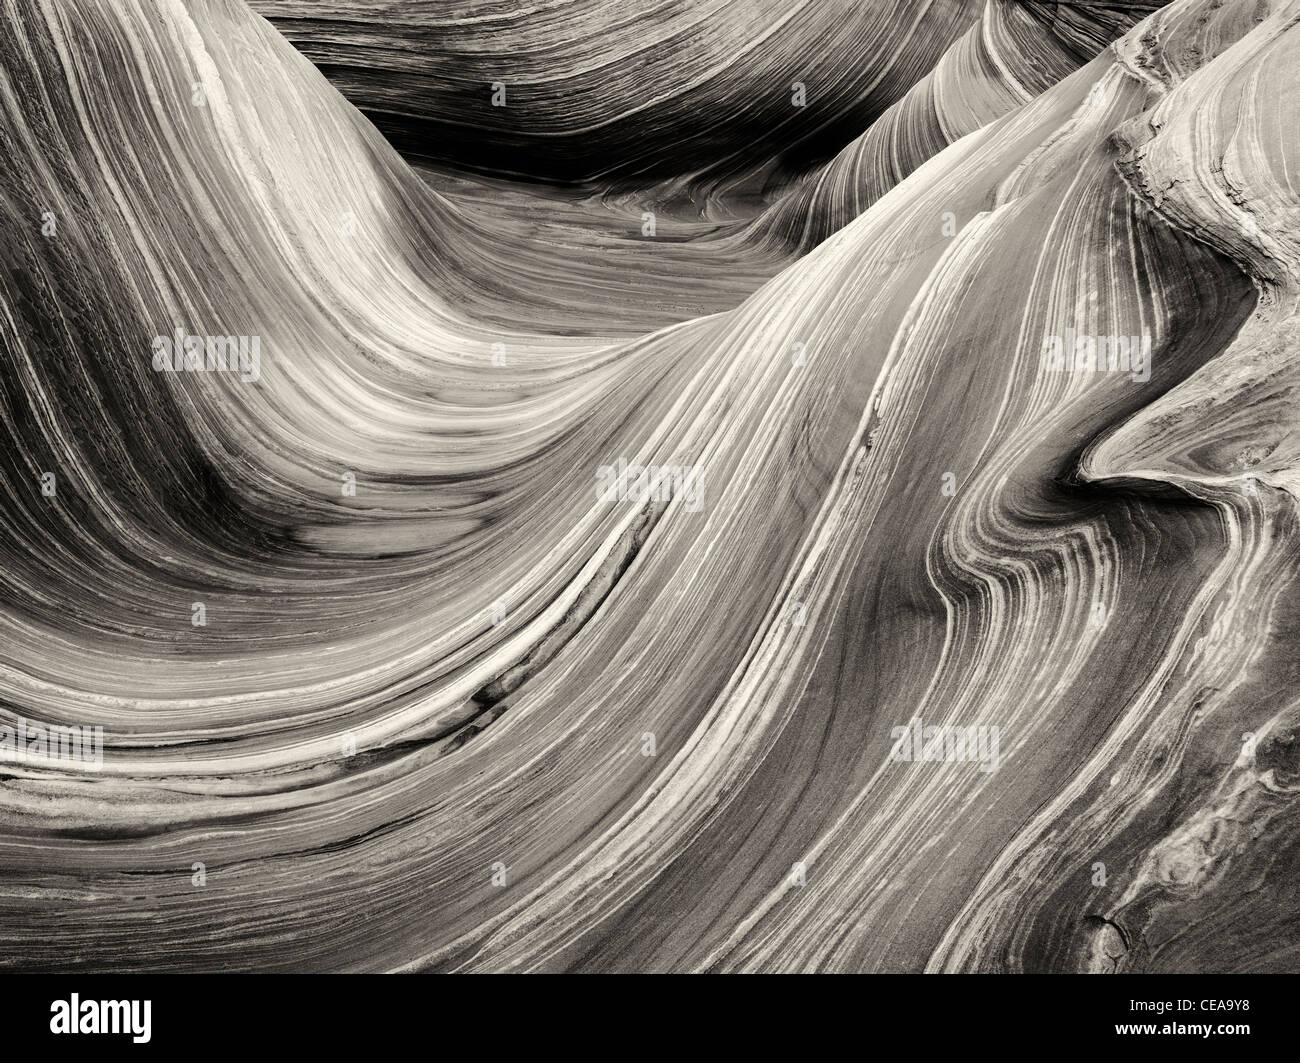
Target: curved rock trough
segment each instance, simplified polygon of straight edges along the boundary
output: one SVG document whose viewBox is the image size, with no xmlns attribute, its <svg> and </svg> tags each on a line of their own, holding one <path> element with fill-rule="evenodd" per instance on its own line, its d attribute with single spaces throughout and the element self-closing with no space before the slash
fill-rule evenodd
<svg viewBox="0 0 1300 1063">
<path fill-rule="evenodd" d="M 1076 5 L 1025 0 L 507 0 L 0 0 L 0 968 L 49 971 L 1270 971 L 1300 967 L 1297 517 L 1300 243 L 1300 0 L 1194 0 Z"/>
</svg>

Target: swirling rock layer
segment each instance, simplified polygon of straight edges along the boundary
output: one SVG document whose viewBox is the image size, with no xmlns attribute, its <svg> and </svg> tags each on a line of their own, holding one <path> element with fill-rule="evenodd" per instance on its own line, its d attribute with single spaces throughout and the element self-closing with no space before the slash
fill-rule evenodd
<svg viewBox="0 0 1300 1063">
<path fill-rule="evenodd" d="M 1297 759 L 1295 370 L 1299 1 L 1177 0 L 1168 6 L 900 3 L 312 4 L 232 0 L 0 0 L 0 249 L 0 559 L 0 726 L 0 804 L 0 968 L 52 970 L 1110 971 L 1295 969 Z M 191 336 L 244 338 L 239 364 L 158 360 Z M 102 727 L 98 762 L 52 754 L 31 733 Z M 617 478 L 630 466 L 660 469 L 659 484 Z"/>
</svg>

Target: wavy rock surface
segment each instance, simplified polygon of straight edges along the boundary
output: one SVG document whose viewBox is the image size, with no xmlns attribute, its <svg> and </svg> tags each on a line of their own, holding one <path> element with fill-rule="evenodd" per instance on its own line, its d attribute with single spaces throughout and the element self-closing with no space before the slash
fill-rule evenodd
<svg viewBox="0 0 1300 1063">
<path fill-rule="evenodd" d="M 0 751 L 0 967 L 47 970 L 1276 970 L 1296 967 L 1294 613 L 1296 433 L 1290 405 L 1297 269 L 1294 114 L 1300 3 L 1178 0 L 1125 30 L 1148 9 L 941 4 L 664 4 L 645 22 L 593 0 L 543 10 L 395 3 L 357 29 L 350 5 L 258 1 L 285 36 L 238 0 L 0 0 L 0 153 L 15 162 L 0 180 L 0 479 L 0 715 L 8 727 L 103 726 L 102 765 Z M 155 371 L 157 337 L 255 336 L 257 373 Z M 1045 355 L 1079 339 L 1134 338 L 1123 372 L 1059 366 Z M 676 471 L 671 490 L 600 496 L 619 462 Z M 833 101 L 815 115 L 776 117 L 796 65 Z M 510 55 L 527 117 L 496 115 L 482 87 Z M 934 742 L 926 728 L 981 728 L 975 757 Z M 663 208 L 664 230 L 643 237 L 636 221 L 650 203 Z M 528 175 L 530 190 L 466 174 Z"/>
<path fill-rule="evenodd" d="M 477 1 L 450 4 L 436 0 L 329 0 L 255 0 L 254 9 L 269 18 L 408 156 L 497 176 L 526 177 L 553 183 L 632 183 L 672 178 L 756 188 L 782 170 L 785 156 L 796 172 L 851 138 L 912 86 L 978 16 L 982 4 L 968 0 L 928 0 L 896 8 L 891 4 L 816 3 L 811 0 L 654 0 L 636 5 L 587 0 L 542 5 Z M 801 88 L 804 104 L 791 106 Z"/>
<path fill-rule="evenodd" d="M 857 216 L 923 163 L 952 143 L 1025 104 L 1080 67 L 1129 26 L 1158 5 L 1153 2 L 1112 9 L 1089 8 L 1087 21 L 1061 15 L 1074 9 L 1017 0 L 989 0 L 976 23 L 941 56 L 936 66 L 875 122 L 791 194 L 748 226 L 747 233 L 760 246 L 774 238 L 800 252 L 812 248 Z"/>
</svg>

